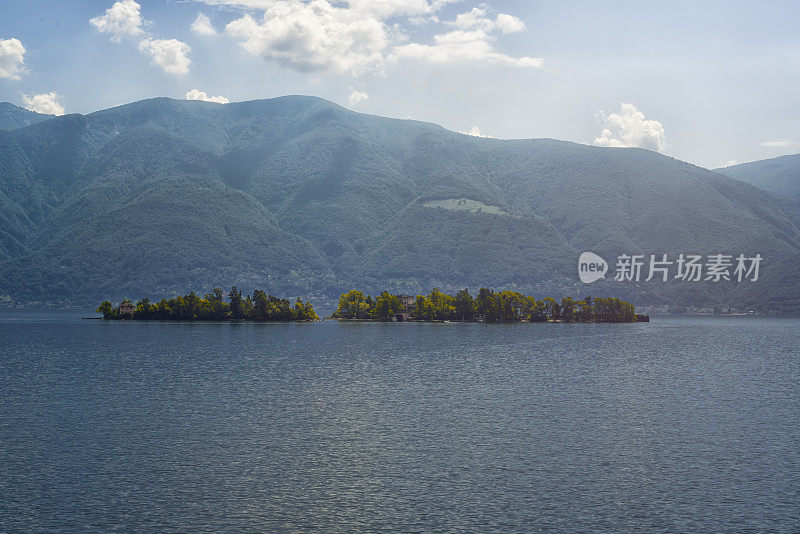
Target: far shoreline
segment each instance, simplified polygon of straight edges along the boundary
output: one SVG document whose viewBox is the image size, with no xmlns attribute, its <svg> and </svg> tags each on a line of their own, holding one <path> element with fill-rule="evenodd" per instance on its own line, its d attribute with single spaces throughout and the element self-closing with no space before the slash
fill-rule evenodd
<svg viewBox="0 0 800 534">
<path fill-rule="evenodd" d="M 554 319 L 543 321 L 533 321 L 525 319 L 521 320 L 513 321 L 489 322 L 477 320 L 460 320 L 456 319 L 448 320 L 403 320 L 401 321 L 393 320 L 359 319 L 349 318 L 325 317 L 319 321 L 333 321 L 345 323 L 368 323 L 391 324 L 426 324 L 430 323 L 443 324 L 491 324 L 495 325 L 530 324 L 624 324 L 647 323 L 651 322 L 650 315 L 639 315 L 640 319 L 633 321 L 567 321 L 559 319 Z"/>
</svg>

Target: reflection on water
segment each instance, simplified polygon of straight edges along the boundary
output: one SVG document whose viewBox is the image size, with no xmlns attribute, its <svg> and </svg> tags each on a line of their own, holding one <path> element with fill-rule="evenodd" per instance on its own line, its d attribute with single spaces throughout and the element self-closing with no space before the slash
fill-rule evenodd
<svg viewBox="0 0 800 534">
<path fill-rule="evenodd" d="M 645 531 L 796 530 L 800 524 L 800 385 L 800 320 L 686 318 L 631 325 L 319 324 L 159 324 L 81 321 L 78 314 L 5 313 L 0 323 L 0 530 L 105 531 L 112 529 L 200 531 L 236 530 L 407 531 L 468 530 L 493 531 Z"/>
</svg>

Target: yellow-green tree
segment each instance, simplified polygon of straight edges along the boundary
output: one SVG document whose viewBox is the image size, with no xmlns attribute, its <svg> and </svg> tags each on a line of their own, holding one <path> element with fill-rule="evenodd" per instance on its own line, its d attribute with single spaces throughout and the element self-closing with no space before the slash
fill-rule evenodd
<svg viewBox="0 0 800 534">
<path fill-rule="evenodd" d="M 104 318 L 111 318 L 113 315 L 115 310 L 112 303 L 109 300 L 103 301 L 95 312 L 103 314 Z"/>
<path fill-rule="evenodd" d="M 456 294 L 453 302 L 456 312 L 457 318 L 463 321 L 470 320 L 473 318 L 474 310 L 474 300 L 466 288 Z"/>
<path fill-rule="evenodd" d="M 238 320 L 244 318 L 244 302 L 242 298 L 242 293 L 234 285 L 229 293 L 229 299 L 230 304 L 229 307 L 233 320 Z"/>
<path fill-rule="evenodd" d="M 413 313 L 413 318 L 417 320 L 425 320 L 429 321 L 434 319 L 434 311 L 429 299 L 422 295 L 417 295 L 415 301 Z"/>
<path fill-rule="evenodd" d="M 494 293 L 490 290 L 486 288 L 480 288 L 477 295 L 474 300 L 474 309 L 475 315 L 482 316 L 485 322 L 496 322 L 497 313 Z"/>
<path fill-rule="evenodd" d="M 315 321 L 320 319 L 313 309 L 312 304 L 305 302 L 298 298 L 294 306 L 294 310 L 293 319 L 300 321 Z"/>
<path fill-rule="evenodd" d="M 534 322 L 545 322 L 548 320 L 547 309 L 547 304 L 542 300 L 534 301 L 534 302 L 530 309 L 529 321 Z"/>
<path fill-rule="evenodd" d="M 345 319 L 364 319 L 369 317 L 372 310 L 367 302 L 363 293 L 357 290 L 352 290 L 340 296 L 339 305 L 334 316 Z"/>
<path fill-rule="evenodd" d="M 546 297 L 543 299 L 545 306 L 547 315 L 549 320 L 555 320 L 560 318 L 560 314 L 561 312 L 559 304 L 551 297 Z"/>
<path fill-rule="evenodd" d="M 456 310 L 453 304 L 453 297 L 442 292 L 438 288 L 434 288 L 428 298 L 432 311 L 434 320 L 449 320 L 454 317 Z"/>
<path fill-rule="evenodd" d="M 577 311 L 578 305 L 572 297 L 563 297 L 561 304 L 561 319 L 565 322 L 572 322 L 576 321 L 578 316 Z"/>
<path fill-rule="evenodd" d="M 578 318 L 577 320 L 581 322 L 590 322 L 594 320 L 594 311 L 592 299 L 591 297 L 587 297 L 577 303 L 578 307 L 578 313 L 577 311 Z"/>
<path fill-rule="evenodd" d="M 383 321 L 390 320 L 396 314 L 402 312 L 402 304 L 400 300 L 397 296 L 384 291 L 376 298 L 372 311 L 373 318 Z"/>
</svg>

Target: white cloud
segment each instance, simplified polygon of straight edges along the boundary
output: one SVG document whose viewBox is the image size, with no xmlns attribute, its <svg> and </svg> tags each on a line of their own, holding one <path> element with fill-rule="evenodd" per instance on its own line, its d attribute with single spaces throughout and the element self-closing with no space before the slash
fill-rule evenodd
<svg viewBox="0 0 800 534">
<path fill-rule="evenodd" d="M 422 16 L 424 15 L 416 15 L 408 18 L 408 22 L 414 26 L 420 26 L 431 23 L 439 23 L 439 18 L 434 15 Z"/>
<path fill-rule="evenodd" d="M 447 63 L 461 61 L 481 61 L 525 68 L 543 68 L 543 59 L 531 57 L 514 57 L 494 51 L 491 42 L 494 38 L 481 29 L 471 30 L 460 29 L 447 33 L 434 35 L 434 45 L 412 43 L 395 47 L 394 58 L 407 58 L 431 61 L 435 63 Z"/>
<path fill-rule="evenodd" d="M 525 31 L 525 26 L 522 20 L 509 14 L 501 13 L 492 18 L 487 7 L 482 5 L 460 14 L 452 21 L 445 21 L 444 25 L 457 28 L 453 31 L 435 34 L 433 38 L 434 44 L 411 43 L 395 47 L 393 58 L 409 58 L 430 61 L 436 63 L 445 63 L 461 61 L 480 61 L 524 68 L 542 68 L 543 58 L 525 57 L 514 57 L 495 51 L 493 44 L 498 34 L 505 34 Z"/>
<path fill-rule="evenodd" d="M 479 129 L 480 128 L 476 125 L 472 127 L 472 129 L 468 131 L 463 131 L 459 133 L 461 133 L 467 135 L 484 138 L 495 138 L 492 136 L 487 134 L 483 134 Z"/>
<path fill-rule="evenodd" d="M 778 140 L 773 140 L 762 142 L 761 145 L 766 147 L 770 147 L 785 148 L 799 144 L 785 139 L 780 139 Z"/>
<path fill-rule="evenodd" d="M 210 20 L 208 16 L 202 13 L 198 13 L 198 14 L 191 26 L 192 31 L 199 35 L 206 36 L 211 36 L 217 33 Z"/>
<path fill-rule="evenodd" d="M 354 106 L 362 102 L 368 100 L 369 96 L 366 92 L 360 91 L 353 91 L 348 98 L 348 103 L 350 106 Z"/>
<path fill-rule="evenodd" d="M 16 38 L 0 39 L 0 78 L 5 78 L 15 80 L 19 80 L 21 74 L 25 73 L 24 56 L 26 50 L 22 43 Z"/>
<path fill-rule="evenodd" d="M 511 15 L 503 13 L 501 13 L 496 16 L 495 23 L 496 27 L 500 29 L 502 34 L 516 33 L 527 30 L 524 23 L 521 19 Z"/>
<path fill-rule="evenodd" d="M 620 113 L 614 113 L 598 112 L 597 117 L 604 127 L 600 136 L 594 140 L 595 145 L 613 147 L 640 147 L 660 152 L 666 148 L 666 143 L 664 129 L 661 123 L 655 120 L 646 119 L 643 113 L 630 103 L 621 103 Z"/>
<path fill-rule="evenodd" d="M 497 30 L 504 34 L 520 32 L 526 29 L 522 20 L 509 14 L 501 13 L 497 15 L 494 19 L 488 16 L 488 11 L 484 4 L 480 7 L 473 8 L 471 11 L 459 14 L 453 22 L 446 22 L 447 25 L 454 26 L 460 29 L 467 30 L 478 30 L 488 33 Z"/>
<path fill-rule="evenodd" d="M 336 7 L 323 0 L 304 3 L 297 0 L 277 1 L 271 8 L 265 11 L 259 22 L 248 14 L 229 23 L 226 27 L 226 32 L 240 41 L 240 45 L 251 54 L 303 72 L 308 71 L 329 69 L 340 72 L 361 72 L 380 64 L 384 58 L 382 53 L 389 41 L 386 27 L 380 20 L 359 13 L 352 9 Z"/>
<path fill-rule="evenodd" d="M 96 27 L 99 32 L 111 34 L 111 41 L 119 43 L 124 37 L 141 35 L 143 33 L 142 26 L 146 21 L 141 17 L 140 10 L 140 5 L 134 0 L 118 0 L 113 4 L 111 8 L 107 9 L 105 15 L 100 16 L 90 19 L 90 24 Z"/>
<path fill-rule="evenodd" d="M 349 8 L 355 11 L 383 19 L 398 16 L 410 16 L 429 15 L 437 11 L 446 4 L 451 3 L 458 0 L 436 0 L 432 1 L 424 0 L 348 0 L 347 3 Z"/>
<path fill-rule="evenodd" d="M 459 0 L 335 0 L 330 4 L 346 4 L 347 8 L 360 13 L 382 18 L 401 16 L 421 15 L 434 13 L 445 5 Z M 251 10 L 255 9 L 266 10 L 281 2 L 281 0 L 194 0 L 211 6 L 225 6 Z M 308 3 L 313 3 L 313 0 Z"/>
<path fill-rule="evenodd" d="M 24 106 L 27 109 L 34 112 L 59 116 L 65 114 L 65 108 L 60 102 L 61 97 L 54 91 L 49 93 L 35 94 L 31 96 L 26 95 L 22 95 Z"/>
<path fill-rule="evenodd" d="M 109 33 L 113 42 L 121 42 L 124 37 L 131 37 L 145 34 L 141 26 L 150 23 L 142 18 L 140 11 L 141 5 L 134 0 L 117 0 L 103 15 L 90 19 L 90 24 L 94 26 L 102 33 Z M 138 43 L 139 50 L 151 57 L 151 64 L 161 67 L 166 73 L 175 74 L 188 74 L 191 61 L 188 56 L 191 51 L 189 45 L 176 39 L 154 39 L 147 36 Z M 195 32 L 207 34 L 214 31 L 209 19 L 204 14 L 199 14 L 192 27 Z"/>
<path fill-rule="evenodd" d="M 263 9 L 265 10 L 274 5 L 275 0 L 195 0 L 197 1 L 212 6 L 225 6 L 246 9 Z"/>
<path fill-rule="evenodd" d="M 208 96 L 206 92 L 197 89 L 193 89 L 185 93 L 186 100 L 196 100 L 209 102 L 213 102 L 221 104 L 226 104 L 230 102 L 230 100 L 223 96 Z"/>
<path fill-rule="evenodd" d="M 493 44 L 499 35 L 524 31 L 526 26 L 519 18 L 503 13 L 492 16 L 484 5 L 459 15 L 456 20 L 442 23 L 457 29 L 435 35 L 433 44 L 409 43 L 401 22 L 411 26 L 426 23 L 441 24 L 436 14 L 443 6 L 455 0 L 197 0 L 207 4 L 232 6 L 248 11 L 226 25 L 225 32 L 236 40 L 250 54 L 302 72 L 324 70 L 360 74 L 370 71 L 382 71 L 388 59 L 411 58 L 441 63 L 456 61 L 481 61 L 519 67 L 542 67 L 543 59 L 530 57 L 514 57 L 495 51 Z M 261 10 L 263 14 L 253 14 L 252 10 Z"/>
<path fill-rule="evenodd" d="M 191 61 L 188 55 L 191 51 L 189 45 L 176 39 L 151 39 L 147 38 L 139 43 L 139 50 L 151 56 L 151 63 L 160 67 L 167 73 L 172 74 L 185 74 L 189 72 L 189 67 Z"/>
<path fill-rule="evenodd" d="M 486 9 L 475 7 L 471 11 L 459 14 L 454 21 L 446 22 L 447 25 L 455 26 L 461 29 L 480 29 L 486 31 L 490 31 L 493 27 L 493 22 L 486 17 Z"/>
</svg>

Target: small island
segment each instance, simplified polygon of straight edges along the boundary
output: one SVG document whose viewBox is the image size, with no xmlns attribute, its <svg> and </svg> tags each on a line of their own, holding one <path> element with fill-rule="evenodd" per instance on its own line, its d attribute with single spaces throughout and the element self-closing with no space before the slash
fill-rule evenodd
<svg viewBox="0 0 800 534">
<path fill-rule="evenodd" d="M 331 317 L 340 320 L 365 321 L 448 321 L 502 323 L 526 322 L 537 323 L 549 322 L 616 323 L 649 322 L 649 316 L 636 314 L 634 305 L 616 298 L 585 298 L 579 301 L 569 297 L 562 298 L 560 303 L 548 296 L 540 300 L 512 291 L 495 292 L 481 287 L 474 299 L 466 289 L 452 296 L 434 288 L 429 295 L 398 295 L 385 292 L 374 298 L 354 289 L 340 296 L 338 307 Z"/>
<path fill-rule="evenodd" d="M 182 296 L 166 299 L 153 303 L 147 298 L 138 301 L 135 305 L 129 300 L 124 300 L 120 305 L 115 307 L 108 301 L 102 302 L 96 311 L 103 314 L 103 319 L 118 320 L 194 321 L 245 321 L 262 322 L 285 321 L 315 321 L 320 320 L 311 304 L 298 298 L 293 306 L 286 298 L 278 298 L 259 290 L 254 291 L 252 296 L 243 297 L 241 292 L 234 286 L 228 294 L 229 302 L 225 302 L 223 291 L 218 287 L 201 299 L 194 291 Z"/>
<path fill-rule="evenodd" d="M 519 322 L 612 323 L 649 322 L 649 316 L 635 313 L 634 305 L 616 298 L 585 298 L 580 301 L 566 296 L 559 302 L 549 296 L 539 300 L 510 290 L 497 292 L 482 287 L 474 298 L 465 288 L 453 296 L 434 288 L 429 295 L 407 295 L 384 292 L 374 298 L 357 290 L 348 291 L 340 296 L 337 310 L 329 318 L 346 321 L 399 322 L 411 321 L 420 322 L 451 322 L 515 323 Z M 130 300 L 124 300 L 116 307 L 107 299 L 95 310 L 109 320 L 184 321 L 247 321 L 258 322 L 315 321 L 320 320 L 311 304 L 298 298 L 293 305 L 288 299 L 275 297 L 261 290 L 255 290 L 252 296 L 245 296 L 234 286 L 226 296 L 219 287 L 201 298 L 193 291 L 185 295 L 153 302 L 144 297 L 135 304 Z"/>
</svg>

